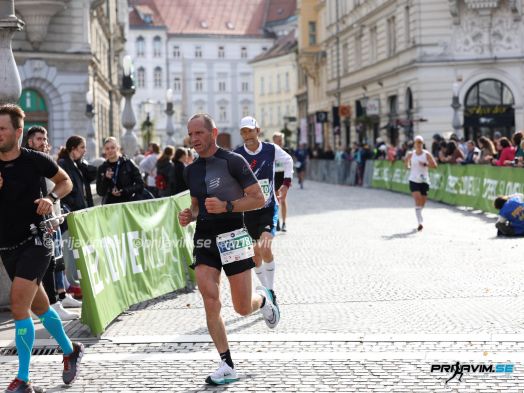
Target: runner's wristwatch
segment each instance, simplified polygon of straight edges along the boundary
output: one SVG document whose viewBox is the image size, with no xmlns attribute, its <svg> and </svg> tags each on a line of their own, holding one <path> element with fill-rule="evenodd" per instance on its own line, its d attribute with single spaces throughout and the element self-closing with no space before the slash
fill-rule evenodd
<svg viewBox="0 0 524 393">
<path fill-rule="evenodd" d="M 53 202 L 54 205 L 59 199 L 58 195 L 56 193 L 52 192 L 50 193 L 49 193 L 47 197 L 49 197 Z"/>
<path fill-rule="evenodd" d="M 229 213 L 233 212 L 234 207 L 231 201 L 227 201 L 226 204 L 226 211 Z"/>
</svg>

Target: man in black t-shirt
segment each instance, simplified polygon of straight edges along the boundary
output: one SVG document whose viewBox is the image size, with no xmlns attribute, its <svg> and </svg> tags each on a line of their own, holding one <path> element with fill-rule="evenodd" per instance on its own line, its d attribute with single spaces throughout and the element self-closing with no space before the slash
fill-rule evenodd
<svg viewBox="0 0 524 393">
<path fill-rule="evenodd" d="M 25 114 L 18 106 L 11 104 L 0 105 L 0 207 L 0 256 L 12 283 L 10 296 L 12 313 L 15 321 L 15 339 L 19 361 L 18 375 L 11 383 L 5 392 L 12 393 L 30 393 L 42 390 L 32 385 L 29 379 L 29 364 L 35 337 L 35 330 L 30 311 L 37 315 L 46 329 L 58 342 L 64 352 L 64 364 L 63 379 L 66 384 L 72 383 L 77 376 L 79 363 L 84 351 L 82 344 L 71 342 L 65 333 L 60 318 L 50 305 L 41 282 L 50 262 L 53 244 L 51 233 L 42 217 L 53 212 L 53 204 L 72 190 L 72 183 L 66 173 L 48 156 L 42 153 L 19 147 L 18 142 L 22 135 Z M 42 194 L 41 177 L 49 178 L 56 186 L 47 196 Z"/>
<path fill-rule="evenodd" d="M 253 294 L 251 270 L 254 266 L 253 257 L 253 243 L 243 223 L 243 212 L 263 207 L 265 202 L 261 188 L 247 162 L 241 155 L 219 148 L 216 143 L 218 132 L 213 119 L 208 114 L 196 114 L 188 121 L 188 133 L 192 144 L 200 157 L 186 168 L 184 175 L 191 194 L 191 207 L 179 213 L 179 221 L 182 226 L 186 226 L 193 221 L 197 221 L 194 239 L 194 251 L 196 280 L 204 302 L 208 329 L 222 360 L 218 369 L 207 377 L 206 382 L 213 385 L 221 385 L 239 380 L 229 350 L 224 322 L 220 314 L 220 280 L 222 267 L 225 272 L 230 284 L 232 299 L 235 311 L 241 315 L 248 315 L 260 309 L 269 328 L 275 328 L 281 316 L 268 289 L 257 286 L 257 294 Z"/>
</svg>

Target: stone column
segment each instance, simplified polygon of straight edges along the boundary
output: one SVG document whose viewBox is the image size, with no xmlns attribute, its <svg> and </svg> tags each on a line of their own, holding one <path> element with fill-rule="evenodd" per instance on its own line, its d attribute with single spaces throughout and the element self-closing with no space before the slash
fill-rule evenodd
<svg viewBox="0 0 524 393">
<path fill-rule="evenodd" d="M 138 150 L 138 139 L 134 131 L 134 128 L 136 124 L 136 118 L 132 106 L 132 97 L 135 93 L 135 88 L 132 73 L 132 62 L 130 56 L 125 56 L 123 62 L 124 69 L 122 83 L 121 93 L 125 100 L 124 108 L 122 114 L 122 124 L 125 130 L 126 130 L 124 134 L 121 138 L 121 145 L 124 152 L 129 158 L 133 158 Z"/>
<path fill-rule="evenodd" d="M 14 4 L 13 0 L 0 0 L 0 90 L 0 103 L 14 103 L 18 102 L 22 91 L 21 82 L 17 67 L 13 56 L 11 43 L 15 32 L 21 30 L 25 23 L 16 17 L 14 11 Z"/>
</svg>

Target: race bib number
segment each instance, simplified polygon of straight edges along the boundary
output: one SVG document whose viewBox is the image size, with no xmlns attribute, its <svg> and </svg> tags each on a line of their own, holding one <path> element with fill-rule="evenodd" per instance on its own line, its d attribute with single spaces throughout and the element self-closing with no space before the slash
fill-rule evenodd
<svg viewBox="0 0 524 393">
<path fill-rule="evenodd" d="M 294 166 L 296 169 L 300 169 L 302 167 L 302 163 L 300 161 L 296 161 L 294 162 Z"/>
<path fill-rule="evenodd" d="M 262 179 L 258 181 L 262 190 L 262 192 L 264 196 L 264 200 L 266 201 L 269 199 L 271 192 L 269 181 L 269 179 Z"/>
<path fill-rule="evenodd" d="M 244 260 L 254 256 L 254 247 L 252 239 L 245 228 L 242 228 L 234 231 L 221 234 L 216 237 L 217 246 L 220 254 L 222 265 L 224 265 L 238 261 Z"/>
</svg>

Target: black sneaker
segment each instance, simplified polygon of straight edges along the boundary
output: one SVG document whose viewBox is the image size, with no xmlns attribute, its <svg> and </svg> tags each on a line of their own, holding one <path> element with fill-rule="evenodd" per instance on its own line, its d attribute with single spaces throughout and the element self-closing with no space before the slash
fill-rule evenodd
<svg viewBox="0 0 524 393">
<path fill-rule="evenodd" d="M 6 390 L 5 389 L 5 393 L 43 393 L 46 391 L 45 390 L 39 387 L 32 385 L 32 383 L 23 381 L 17 378 L 15 378 L 10 384 Z"/>
<path fill-rule="evenodd" d="M 72 384 L 76 379 L 79 373 L 79 366 L 82 358 L 84 354 L 84 348 L 83 344 L 79 343 L 73 343 L 73 352 L 69 355 L 64 355 L 63 358 L 64 367 L 63 374 L 63 382 L 67 385 Z"/>
<path fill-rule="evenodd" d="M 287 232 L 285 221 L 282 225 L 281 230 L 283 232 Z"/>
<path fill-rule="evenodd" d="M 278 219 L 276 227 L 276 231 L 281 231 L 280 221 Z"/>
</svg>

